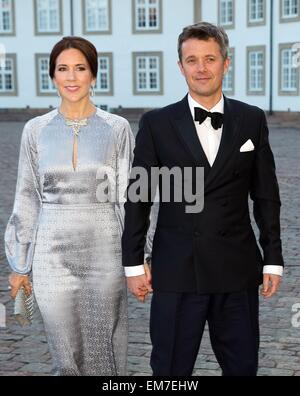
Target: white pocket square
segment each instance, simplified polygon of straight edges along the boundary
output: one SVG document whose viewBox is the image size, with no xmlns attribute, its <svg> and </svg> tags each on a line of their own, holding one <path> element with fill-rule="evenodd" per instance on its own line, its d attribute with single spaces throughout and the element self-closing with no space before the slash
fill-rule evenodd
<svg viewBox="0 0 300 396">
<path fill-rule="evenodd" d="M 255 148 L 250 138 L 240 149 L 240 152 L 247 152 L 254 151 Z"/>
</svg>

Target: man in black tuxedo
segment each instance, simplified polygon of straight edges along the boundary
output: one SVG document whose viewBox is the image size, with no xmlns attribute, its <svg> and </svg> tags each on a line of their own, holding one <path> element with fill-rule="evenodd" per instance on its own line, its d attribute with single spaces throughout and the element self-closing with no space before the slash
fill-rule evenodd
<svg viewBox="0 0 300 396">
<path fill-rule="evenodd" d="M 154 375 L 188 376 L 192 374 L 206 321 L 208 321 L 211 343 L 215 354 L 225 376 L 255 376 L 257 372 L 259 339 L 258 310 L 258 287 L 263 282 L 262 295 L 269 299 L 278 289 L 283 271 L 283 262 L 280 235 L 280 200 L 273 155 L 268 141 L 268 129 L 264 112 L 259 108 L 222 96 L 222 81 L 229 67 L 228 51 L 229 41 L 224 30 L 211 24 L 203 22 L 184 29 L 179 38 L 179 67 L 187 82 L 189 94 L 181 101 L 161 109 L 149 112 L 142 117 L 137 137 L 133 167 L 143 167 L 149 175 L 149 192 L 151 168 L 155 167 L 204 168 L 204 209 L 198 213 L 187 213 L 186 207 L 190 205 L 183 197 L 182 202 L 160 202 L 158 217 L 152 252 L 152 280 L 148 270 L 144 270 L 144 247 L 152 202 L 130 202 L 130 195 L 126 204 L 125 227 L 123 237 L 123 260 L 129 288 L 136 297 L 143 301 L 152 283 L 153 293 L 151 308 L 150 333 L 153 346 L 151 364 Z M 249 194 L 253 202 L 254 216 L 260 232 L 260 241 L 263 257 L 259 249 L 251 225 L 248 203 Z M 195 174 L 191 182 L 194 189 L 197 181 Z M 136 181 L 132 179 L 128 188 Z M 159 190 L 163 187 L 160 181 Z"/>
</svg>

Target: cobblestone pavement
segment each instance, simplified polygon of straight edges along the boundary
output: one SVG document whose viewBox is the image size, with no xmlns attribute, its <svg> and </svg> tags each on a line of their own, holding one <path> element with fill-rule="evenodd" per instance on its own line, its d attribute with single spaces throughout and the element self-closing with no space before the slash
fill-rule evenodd
<svg viewBox="0 0 300 396">
<path fill-rule="evenodd" d="M 276 159 L 283 206 L 282 213 L 282 234 L 286 267 L 284 280 L 280 291 L 276 297 L 271 300 L 261 302 L 261 343 L 260 366 L 259 374 L 265 376 L 300 376 L 300 328 L 293 327 L 291 323 L 293 303 L 300 303 L 300 275 L 299 256 L 300 234 L 299 209 L 300 205 L 300 174 L 299 170 L 300 129 L 286 129 L 272 128 L 271 133 L 271 141 Z M 20 136 L 23 124 L 19 123 L 0 123 L 0 227 L 0 303 L 6 307 L 7 313 L 6 328 L 0 328 L 0 375 L 12 375 L 16 376 L 35 375 L 50 375 L 51 361 L 45 339 L 42 322 L 38 312 L 36 312 L 34 324 L 31 328 L 20 328 L 11 318 L 12 304 L 7 291 L 7 276 L 9 272 L 4 258 L 3 241 L 3 232 L 11 210 L 15 187 L 17 164 Z M 128 367 L 130 375 L 150 375 L 149 359 L 151 350 L 148 327 L 150 300 L 144 304 L 136 302 L 133 298 L 129 296 L 129 307 L 130 325 Z M 209 343 L 209 338 L 206 330 L 195 368 L 194 374 L 202 376 L 206 375 L 213 376 L 220 375 L 219 367 L 215 359 Z"/>
</svg>

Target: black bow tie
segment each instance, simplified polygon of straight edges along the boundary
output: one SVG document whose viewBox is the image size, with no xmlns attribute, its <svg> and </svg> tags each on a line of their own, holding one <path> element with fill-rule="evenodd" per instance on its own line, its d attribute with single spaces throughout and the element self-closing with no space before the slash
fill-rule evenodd
<svg viewBox="0 0 300 396">
<path fill-rule="evenodd" d="M 194 107 L 195 113 L 195 121 L 198 121 L 200 125 L 201 124 L 204 122 L 207 117 L 210 117 L 211 119 L 211 123 L 214 129 L 217 130 L 222 127 L 224 120 L 224 114 L 216 112 L 209 112 L 201 108 Z"/>
</svg>

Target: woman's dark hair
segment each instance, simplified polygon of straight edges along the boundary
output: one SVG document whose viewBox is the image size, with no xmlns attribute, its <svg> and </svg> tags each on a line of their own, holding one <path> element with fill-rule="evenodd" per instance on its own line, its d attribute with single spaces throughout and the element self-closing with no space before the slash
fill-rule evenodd
<svg viewBox="0 0 300 396">
<path fill-rule="evenodd" d="M 190 39 L 195 38 L 201 40 L 207 41 L 212 38 L 219 44 L 221 53 L 225 61 L 228 57 L 229 40 L 225 31 L 222 27 L 216 26 L 207 22 L 201 22 L 199 23 L 185 27 L 180 35 L 178 39 L 178 54 L 180 62 L 182 61 L 182 46 L 184 42 Z"/>
<path fill-rule="evenodd" d="M 80 37 L 71 36 L 69 37 L 65 37 L 56 44 L 53 48 L 50 56 L 49 69 L 49 74 L 52 80 L 54 78 L 56 63 L 58 57 L 64 50 L 71 49 L 76 49 L 80 51 L 85 57 L 90 67 L 91 72 L 93 77 L 97 79 L 98 67 L 98 54 L 96 49 L 94 45 L 89 41 L 85 39 Z"/>
</svg>

